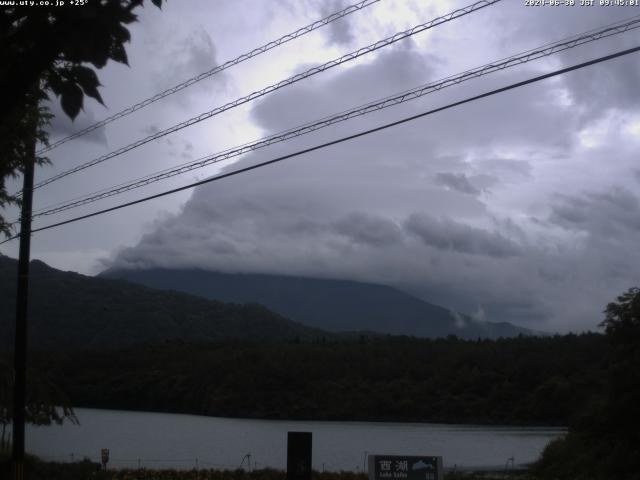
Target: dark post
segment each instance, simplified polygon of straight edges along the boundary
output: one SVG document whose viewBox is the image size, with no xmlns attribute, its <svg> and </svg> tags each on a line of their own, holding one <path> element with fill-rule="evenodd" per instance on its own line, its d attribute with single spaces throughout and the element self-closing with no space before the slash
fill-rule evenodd
<svg viewBox="0 0 640 480">
<path fill-rule="evenodd" d="M 35 136 L 29 146 L 29 156 L 25 162 L 24 169 L 22 206 L 21 211 L 21 226 L 19 252 L 18 275 L 16 306 L 16 319 L 14 353 L 14 368 L 15 380 L 14 384 L 13 421 L 12 427 L 13 445 L 14 480 L 23 480 L 24 472 L 25 422 L 26 387 L 27 312 L 28 296 L 30 249 L 32 205 L 35 154 Z"/>
<path fill-rule="evenodd" d="M 287 453 L 287 480 L 311 480 L 312 454 L 312 432 L 288 432 Z"/>
</svg>

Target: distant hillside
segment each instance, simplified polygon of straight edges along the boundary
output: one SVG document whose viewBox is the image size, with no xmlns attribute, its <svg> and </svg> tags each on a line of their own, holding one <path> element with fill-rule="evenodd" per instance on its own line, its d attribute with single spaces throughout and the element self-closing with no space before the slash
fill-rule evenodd
<svg viewBox="0 0 640 480">
<path fill-rule="evenodd" d="M 31 262 L 31 275 L 29 317 L 29 346 L 48 348 L 128 345 L 140 342 L 159 342 L 170 340 L 205 342 L 232 338 L 261 341 L 318 338 L 330 334 L 297 324 L 256 304 L 244 305 L 231 305 L 182 293 L 160 291 L 122 281 L 92 277 L 54 269 L 37 260 Z M 18 262 L 0 254 L 0 348 L 12 345 L 15 317 L 15 293 Z"/>
<path fill-rule="evenodd" d="M 464 338 L 488 338 L 509 337 L 533 332 L 507 323 L 478 322 L 465 315 L 454 314 L 450 310 L 426 302 L 391 287 L 350 281 L 318 279 L 272 275 L 250 274 L 228 274 L 192 269 L 149 269 L 145 270 L 109 270 L 99 275 L 104 278 L 117 278 L 154 288 L 176 290 L 211 299 L 227 302 L 242 303 L 253 302 L 261 304 L 273 311 L 302 324 L 334 332 L 357 331 L 367 331 L 397 335 L 406 335 L 427 338 L 443 337 L 451 334 Z"/>
</svg>

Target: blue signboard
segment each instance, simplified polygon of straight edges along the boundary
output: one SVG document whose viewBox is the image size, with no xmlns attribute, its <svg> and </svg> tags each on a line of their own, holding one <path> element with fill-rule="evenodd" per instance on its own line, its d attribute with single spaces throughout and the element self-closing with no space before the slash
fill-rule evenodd
<svg viewBox="0 0 640 480">
<path fill-rule="evenodd" d="M 442 480 L 442 457 L 434 456 L 410 456 L 388 455 L 370 455 L 368 458 L 369 476 L 369 480 Z"/>
</svg>

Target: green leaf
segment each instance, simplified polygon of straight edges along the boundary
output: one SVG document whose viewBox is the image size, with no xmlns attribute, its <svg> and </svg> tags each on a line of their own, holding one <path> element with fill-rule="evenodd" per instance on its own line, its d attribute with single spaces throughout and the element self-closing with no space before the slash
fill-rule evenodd
<svg viewBox="0 0 640 480">
<path fill-rule="evenodd" d="M 128 65 L 128 58 L 124 46 L 120 43 L 115 43 L 111 49 L 110 56 L 113 60 L 123 64 Z"/>
<path fill-rule="evenodd" d="M 61 106 L 64 111 L 73 121 L 79 112 L 83 107 L 83 93 L 80 87 L 76 83 L 69 81 L 64 84 L 61 96 Z"/>
<path fill-rule="evenodd" d="M 76 66 L 71 69 L 70 74 L 71 76 L 82 89 L 86 95 L 97 100 L 100 104 L 105 105 L 99 92 L 97 87 L 101 86 L 97 75 L 93 69 L 83 66 Z"/>
<path fill-rule="evenodd" d="M 100 68 L 105 66 L 110 56 L 109 54 L 110 46 L 110 39 L 103 36 L 96 36 L 93 40 L 89 47 L 88 56 L 88 61 L 92 63 L 95 67 Z"/>
<path fill-rule="evenodd" d="M 113 27 L 112 36 L 116 43 L 125 43 L 131 41 L 131 36 L 129 30 L 125 27 L 121 25 L 117 25 Z"/>
<path fill-rule="evenodd" d="M 60 74 L 60 69 L 52 69 L 46 80 L 48 88 L 52 90 L 55 95 L 60 96 L 62 92 L 64 82 Z"/>
</svg>

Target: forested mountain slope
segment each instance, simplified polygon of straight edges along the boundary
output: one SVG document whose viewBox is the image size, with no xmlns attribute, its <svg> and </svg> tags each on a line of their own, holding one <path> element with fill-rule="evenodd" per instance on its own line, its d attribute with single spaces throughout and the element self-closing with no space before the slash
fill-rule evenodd
<svg viewBox="0 0 640 480">
<path fill-rule="evenodd" d="M 495 338 L 531 334 L 531 331 L 506 322 L 499 323 L 474 321 L 466 315 L 456 314 L 445 308 L 424 301 L 391 287 L 352 281 L 256 274 L 231 274 L 192 269 L 148 269 L 144 270 L 107 270 L 99 276 L 106 278 L 117 278 L 155 288 L 177 290 L 219 301 L 239 303 L 255 302 L 264 305 L 271 310 L 302 324 L 334 332 L 357 331 L 369 331 L 386 334 L 433 338 L 454 335 L 464 338 Z"/>
<path fill-rule="evenodd" d="M 295 323 L 256 304 L 233 305 L 173 291 L 162 291 L 122 281 L 85 276 L 72 272 L 64 272 L 50 267 L 35 259 L 31 264 L 29 316 L 29 347 L 68 348 L 87 346 L 108 346 L 125 345 L 143 342 L 161 342 L 174 339 L 202 342 L 231 338 L 262 341 L 283 340 L 297 338 L 306 339 L 326 336 L 330 334 Z M 15 317 L 15 295 L 17 272 L 17 261 L 0 255 L 0 348 L 12 345 Z"/>
</svg>

